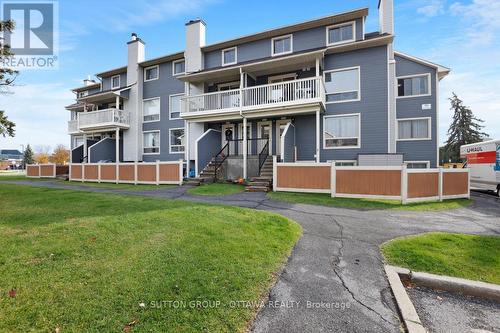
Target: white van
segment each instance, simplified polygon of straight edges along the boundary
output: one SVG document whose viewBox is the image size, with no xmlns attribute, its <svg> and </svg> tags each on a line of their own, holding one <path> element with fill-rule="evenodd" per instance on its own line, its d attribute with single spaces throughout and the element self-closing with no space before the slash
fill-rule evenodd
<svg viewBox="0 0 500 333">
<path fill-rule="evenodd" d="M 470 170 L 470 180 L 472 188 L 495 191 L 499 196 L 500 188 L 500 140 L 492 140 L 461 146 L 460 152 L 461 158 L 467 158 L 467 166 Z"/>
</svg>

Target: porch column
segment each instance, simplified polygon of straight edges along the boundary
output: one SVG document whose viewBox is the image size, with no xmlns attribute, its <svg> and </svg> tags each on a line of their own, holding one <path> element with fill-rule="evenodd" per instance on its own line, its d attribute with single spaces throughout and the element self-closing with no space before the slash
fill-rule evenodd
<svg viewBox="0 0 500 333">
<path fill-rule="evenodd" d="M 189 178 L 190 158 L 190 140 L 189 136 L 190 128 L 190 123 L 191 122 L 187 121 L 185 123 L 185 150 L 186 168 L 186 178 Z M 170 136 L 169 139 L 167 140 L 170 140 Z M 199 175 L 194 175 L 197 176 Z"/>
<path fill-rule="evenodd" d="M 246 179 L 247 179 L 247 119 L 245 116 L 243 119 L 243 143 L 242 147 L 243 151 L 243 178 Z"/>
<path fill-rule="evenodd" d="M 117 94 L 115 103 L 116 105 L 116 109 L 120 109 L 120 96 L 118 95 Z"/>
<path fill-rule="evenodd" d="M 316 73 L 316 77 L 318 77 L 320 74 L 320 58 L 316 58 L 316 66 L 315 64 L 316 68 L 315 69 Z"/>
<path fill-rule="evenodd" d="M 83 161 L 81 162 L 85 163 L 89 161 L 86 160 L 86 158 L 88 155 L 87 148 L 88 150 L 87 143 L 87 134 L 83 134 L 83 142 L 84 140 L 83 147 Z"/>
<path fill-rule="evenodd" d="M 119 181 L 119 161 L 120 163 L 119 156 L 119 145 L 120 135 L 119 128 L 116 128 L 115 133 L 115 153 L 116 177 L 116 182 L 118 185 Z"/>
<path fill-rule="evenodd" d="M 316 162 L 319 163 L 320 161 L 320 112 L 319 108 L 316 112 Z"/>
</svg>

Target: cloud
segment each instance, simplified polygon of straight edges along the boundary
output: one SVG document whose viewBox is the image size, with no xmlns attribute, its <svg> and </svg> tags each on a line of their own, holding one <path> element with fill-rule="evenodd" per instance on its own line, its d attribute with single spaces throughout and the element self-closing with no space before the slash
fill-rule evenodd
<svg viewBox="0 0 500 333">
<path fill-rule="evenodd" d="M 21 86 L 16 86 L 9 89 L 14 94 L 2 95 L 0 109 L 4 109 L 9 119 L 16 123 L 16 136 L 13 138 L 0 138 L 1 148 L 19 148 L 19 145 L 28 143 L 33 146 L 42 144 L 49 145 L 53 147 L 58 144 L 63 144 L 68 145 L 69 141 L 69 137 L 67 134 L 67 121 L 69 118 L 69 112 L 64 109 L 65 105 L 69 104 L 74 97 L 67 86 L 57 83 L 48 83 L 46 84 L 33 84 Z"/>
<path fill-rule="evenodd" d="M 429 3 L 421 7 L 417 8 L 417 13 L 425 15 L 427 17 L 434 17 L 440 15 L 444 13 L 444 0 L 431 0 Z"/>
</svg>

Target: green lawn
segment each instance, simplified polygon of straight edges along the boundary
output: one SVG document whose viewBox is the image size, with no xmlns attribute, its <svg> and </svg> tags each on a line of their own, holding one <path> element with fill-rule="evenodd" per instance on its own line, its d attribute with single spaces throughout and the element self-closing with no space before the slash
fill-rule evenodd
<svg viewBox="0 0 500 333">
<path fill-rule="evenodd" d="M 354 198 L 332 198 L 330 194 L 314 193 L 275 192 L 270 192 L 267 194 L 270 199 L 287 202 L 294 203 L 310 204 L 337 207 L 360 209 L 371 209 L 421 211 L 436 210 L 441 210 L 458 208 L 466 206 L 472 203 L 472 200 L 466 199 L 460 199 L 446 200 L 442 202 L 430 202 L 410 203 L 403 206 L 399 200 L 360 199 Z"/>
<path fill-rule="evenodd" d="M 115 332 L 127 330 L 126 325 L 131 323 L 130 332 L 177 332 L 181 331 L 226 332 L 244 331 L 258 309 L 242 307 L 231 307 L 231 301 L 242 300 L 257 301 L 267 294 L 277 271 L 282 267 L 301 233 L 299 225 L 279 215 L 239 208 L 138 197 L 0 184 L 0 332 L 53 331 L 60 327 L 61 332 Z M 197 306 L 192 301 L 219 301 L 220 305 L 213 307 Z M 181 301 L 175 306 L 168 306 L 173 301 Z"/>
<path fill-rule="evenodd" d="M 11 181 L 36 180 L 46 181 L 47 180 L 55 180 L 52 178 L 29 178 L 24 175 L 20 175 L 4 174 L 0 174 L 0 181 Z"/>
<path fill-rule="evenodd" d="M 240 184 L 220 183 L 213 183 L 211 184 L 203 185 L 189 189 L 187 192 L 194 195 L 215 196 L 225 195 L 229 195 L 239 193 L 244 191 L 245 186 Z"/>
<path fill-rule="evenodd" d="M 408 268 L 412 270 L 487 282 L 491 283 L 500 284 L 500 237 L 442 233 L 431 233 L 427 234 L 396 239 L 385 243 L 382 247 L 382 251 L 389 264 Z"/>
<path fill-rule="evenodd" d="M 99 183 L 89 182 L 67 181 L 61 181 L 62 184 L 67 185 L 83 186 L 90 187 L 109 189 L 135 190 L 155 190 L 178 186 L 179 185 L 165 185 L 143 184 L 136 184 L 138 185 L 131 184 L 127 184 L 105 183 L 107 182 Z"/>
</svg>

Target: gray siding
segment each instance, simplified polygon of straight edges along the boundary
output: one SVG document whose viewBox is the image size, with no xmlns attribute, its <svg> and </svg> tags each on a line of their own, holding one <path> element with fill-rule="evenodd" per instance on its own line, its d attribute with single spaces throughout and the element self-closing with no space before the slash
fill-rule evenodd
<svg viewBox="0 0 500 333">
<path fill-rule="evenodd" d="M 89 147 L 89 152 L 90 158 L 89 163 L 96 163 L 101 160 L 110 160 L 115 163 L 116 154 L 116 148 L 115 139 L 109 138 L 105 138 L 97 143 L 91 147 Z M 120 141 L 120 153 L 119 151 L 120 157 L 120 161 L 123 160 L 123 143 L 124 142 Z"/>
<path fill-rule="evenodd" d="M 360 66 L 361 86 L 361 101 L 327 104 L 325 115 L 337 115 L 357 113 L 361 114 L 361 149 L 323 149 L 323 134 L 321 130 L 321 161 L 334 160 L 356 160 L 359 153 L 388 153 L 388 85 L 387 50 L 386 46 L 372 48 L 325 56 L 325 70 L 339 69 L 349 67 Z M 310 131 L 314 132 L 315 124 L 311 125 Z M 320 123 L 323 129 L 323 116 Z M 311 156 L 311 152 L 307 151 L 307 156 Z"/>
<path fill-rule="evenodd" d="M 326 26 L 323 26 L 314 28 L 297 31 L 293 33 L 293 52 L 301 52 L 321 48 L 326 46 Z M 237 59 L 238 63 L 242 63 L 271 57 L 271 38 L 268 38 L 241 44 L 237 46 Z M 222 49 L 220 49 L 204 53 L 204 64 L 206 69 L 216 68 L 222 66 Z M 363 19 L 356 19 L 356 40 L 363 40 Z"/>
<path fill-rule="evenodd" d="M 111 76 L 108 77 L 102 78 L 102 91 L 112 90 L 111 89 Z M 120 74 L 120 87 L 122 88 L 126 86 L 126 76 L 127 78 L 126 72 Z"/>
<path fill-rule="evenodd" d="M 295 160 L 294 152 L 295 150 L 295 128 L 293 125 L 289 127 L 287 132 L 284 137 L 283 161 L 286 162 L 294 162 Z"/>
<path fill-rule="evenodd" d="M 160 97 L 160 121 L 146 123 L 142 124 L 143 131 L 160 130 L 160 154 L 143 155 L 143 161 L 157 161 L 155 160 L 170 161 L 178 160 L 184 158 L 184 153 L 169 154 L 169 129 L 174 128 L 185 128 L 184 120 L 169 120 L 169 96 L 175 94 L 184 93 L 184 83 L 176 78 L 172 77 L 172 62 L 159 64 L 159 79 L 143 83 L 143 99 Z"/>
<path fill-rule="evenodd" d="M 295 124 L 295 138 L 297 149 L 297 161 L 311 161 L 315 160 L 316 138 L 316 119 L 314 115 L 309 115 L 307 116 L 301 116 L 295 117 L 294 126 Z"/>
<path fill-rule="evenodd" d="M 403 98 L 398 98 L 396 102 L 397 119 L 406 118 L 431 117 L 431 140 L 411 141 L 397 141 L 397 152 L 404 154 L 405 161 L 430 161 L 430 167 L 437 167 L 437 134 L 438 136 L 436 105 L 437 107 L 436 90 L 436 69 L 396 56 L 396 76 L 404 76 L 416 74 L 431 74 L 431 96 L 427 96 Z M 422 110 L 422 104 L 431 104 L 431 110 Z"/>
<path fill-rule="evenodd" d="M 206 134 L 198 143 L 197 152 L 198 150 L 198 161 L 197 159 L 198 167 L 198 172 L 201 172 L 203 169 L 210 161 L 221 149 L 221 131 L 212 130 Z"/>
</svg>

